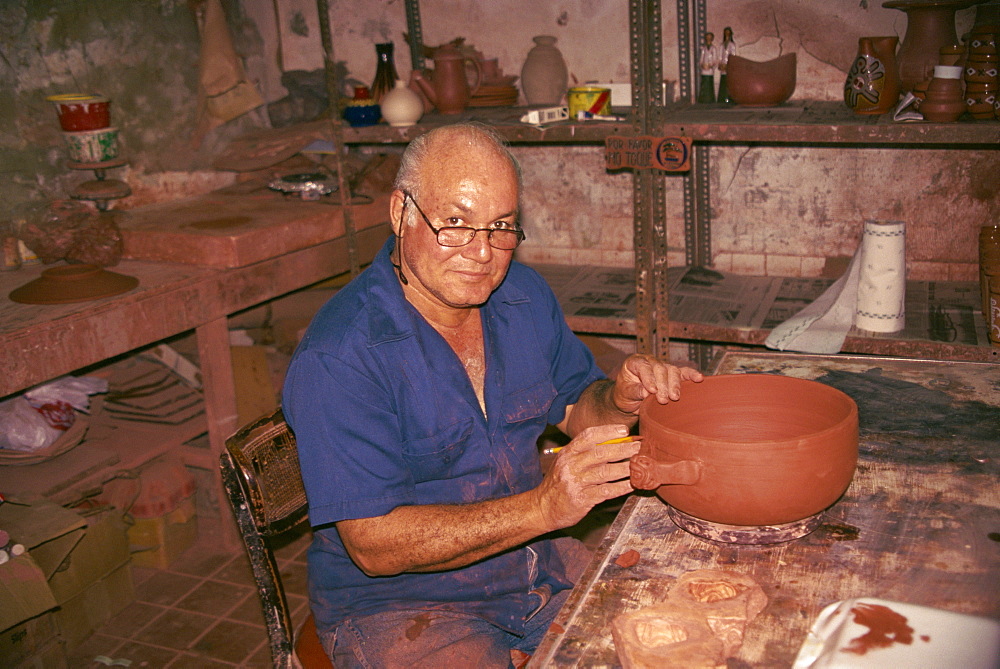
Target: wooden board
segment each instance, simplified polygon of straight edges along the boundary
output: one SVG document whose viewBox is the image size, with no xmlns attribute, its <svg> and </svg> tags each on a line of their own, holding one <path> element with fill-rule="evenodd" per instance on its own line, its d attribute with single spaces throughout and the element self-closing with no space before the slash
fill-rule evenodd
<svg viewBox="0 0 1000 669">
<path fill-rule="evenodd" d="M 997 483 L 1000 472 L 1000 365 L 851 357 L 780 354 L 727 353 L 722 359 L 717 372 L 771 372 L 818 380 L 844 390 L 858 402 L 861 434 L 858 470 L 845 496 L 826 513 L 819 530 L 798 540 L 770 547 L 723 545 L 703 541 L 675 527 L 658 497 L 633 495 L 615 521 L 593 561 L 532 660 L 532 666 L 620 666 L 610 633 L 611 621 L 621 613 L 659 603 L 674 580 L 687 571 L 706 568 L 739 571 L 759 582 L 770 600 L 765 610 L 747 629 L 742 648 L 728 666 L 753 667 L 790 667 L 813 619 L 826 605 L 842 599 L 869 596 L 1000 618 L 1000 487 Z M 640 563 L 628 569 L 617 566 L 614 559 L 630 549 L 640 553 Z"/>
<path fill-rule="evenodd" d="M 254 190 L 227 189 L 191 198 L 148 206 L 119 213 L 116 219 L 122 232 L 125 258 L 196 265 L 217 268 L 241 267 L 344 236 L 343 208 L 327 200 L 305 201 L 297 196 L 277 193 L 262 186 Z M 388 194 L 381 194 L 370 203 L 351 207 L 354 229 L 359 231 L 388 221 Z"/>
</svg>

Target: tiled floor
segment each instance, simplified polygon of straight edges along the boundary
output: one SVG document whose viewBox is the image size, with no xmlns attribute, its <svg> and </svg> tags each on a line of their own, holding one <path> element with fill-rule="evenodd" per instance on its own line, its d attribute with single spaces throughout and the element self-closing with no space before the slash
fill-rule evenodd
<svg viewBox="0 0 1000 669">
<path fill-rule="evenodd" d="M 130 669 L 191 669 L 223 667 L 272 668 L 260 602 L 247 556 L 242 547 L 227 552 L 220 548 L 212 530 L 218 518 L 204 520 L 199 516 L 200 532 L 198 541 L 165 569 L 132 566 L 136 599 L 82 643 L 69 651 L 69 666 L 73 668 L 102 669 L 119 660 L 128 660 Z M 306 554 L 311 535 L 304 524 L 282 536 L 274 549 L 295 628 L 308 616 Z M 619 509 L 620 501 L 615 500 L 598 506 L 577 526 L 568 531 L 594 550 Z M 111 666 L 125 666 L 120 662 Z"/>
<path fill-rule="evenodd" d="M 131 660 L 130 669 L 155 668 L 272 667 L 259 599 L 245 551 L 220 552 L 210 533 L 203 532 L 198 542 L 164 570 L 133 566 L 136 599 L 84 642 L 70 651 L 69 667 L 99 668 L 108 666 L 107 660 Z M 293 533 L 275 552 L 295 625 L 307 617 L 305 552 L 309 541 L 308 531 Z"/>
</svg>

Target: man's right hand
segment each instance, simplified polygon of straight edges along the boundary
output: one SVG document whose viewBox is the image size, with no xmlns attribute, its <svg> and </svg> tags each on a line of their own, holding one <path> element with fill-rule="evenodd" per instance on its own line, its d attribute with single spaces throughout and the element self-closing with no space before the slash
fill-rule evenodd
<svg viewBox="0 0 1000 669">
<path fill-rule="evenodd" d="M 604 425 L 585 429 L 560 451 L 549 472 L 536 490 L 538 497 L 538 507 L 544 525 L 551 531 L 576 525 L 596 504 L 632 492 L 632 487 L 629 481 L 629 458 L 638 453 L 640 445 L 637 440 L 618 443 L 601 443 L 628 436 L 628 429 L 622 425 Z"/>
</svg>

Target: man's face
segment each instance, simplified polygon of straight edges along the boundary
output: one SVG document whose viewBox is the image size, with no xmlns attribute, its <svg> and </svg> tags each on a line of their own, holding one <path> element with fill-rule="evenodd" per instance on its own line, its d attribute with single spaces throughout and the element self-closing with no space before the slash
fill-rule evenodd
<svg viewBox="0 0 1000 669">
<path fill-rule="evenodd" d="M 445 247 L 441 245 L 412 202 L 397 190 L 393 195 L 393 221 L 403 220 L 399 225 L 401 252 L 399 260 L 407 280 L 407 298 L 426 316 L 477 306 L 484 303 L 504 279 L 514 251 L 495 249 L 489 245 L 486 232 L 479 232 L 470 244 L 460 247 Z M 433 146 L 421 171 L 419 191 L 413 194 L 435 230 L 450 225 L 484 228 L 515 224 L 518 205 L 517 178 L 508 161 L 491 150 L 468 146 L 464 141 L 448 141 Z"/>
</svg>

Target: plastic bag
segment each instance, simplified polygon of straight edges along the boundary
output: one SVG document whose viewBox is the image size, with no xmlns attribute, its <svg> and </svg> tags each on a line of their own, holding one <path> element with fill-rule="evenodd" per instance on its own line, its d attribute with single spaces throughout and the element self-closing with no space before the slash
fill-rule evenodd
<svg viewBox="0 0 1000 669">
<path fill-rule="evenodd" d="M 90 394 L 107 392 L 109 383 L 104 379 L 93 377 L 63 377 L 32 389 L 22 395 L 0 403 L 0 448 L 31 452 L 43 449 L 55 442 L 76 420 L 75 410 L 89 414 Z"/>
<path fill-rule="evenodd" d="M 21 396 L 0 403 L 0 448 L 28 452 L 37 451 L 51 444 L 63 434 L 63 430 L 52 426 L 48 422 L 42 415 L 31 406 L 26 398 Z"/>
<path fill-rule="evenodd" d="M 26 392 L 25 396 L 34 408 L 38 408 L 46 404 L 51 404 L 63 402 L 84 413 L 89 413 L 89 395 L 108 392 L 108 383 L 106 379 L 95 377 L 62 377 L 51 382 L 36 387 Z"/>
</svg>

